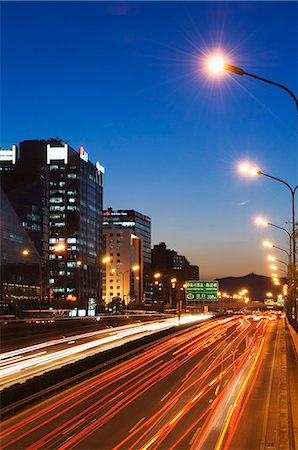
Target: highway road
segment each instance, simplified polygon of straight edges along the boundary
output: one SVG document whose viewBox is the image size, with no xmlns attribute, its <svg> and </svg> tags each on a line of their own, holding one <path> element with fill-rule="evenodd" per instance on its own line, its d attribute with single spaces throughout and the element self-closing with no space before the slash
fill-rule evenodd
<svg viewBox="0 0 298 450">
<path fill-rule="evenodd" d="M 137 323 L 105 329 L 77 334 L 63 338 L 50 340 L 33 345 L 6 352 L 0 354 L 0 390 L 19 382 L 23 382 L 31 378 L 42 374 L 50 370 L 56 369 L 68 364 L 128 342 L 175 326 L 179 323 L 176 317 L 142 323 Z M 195 316 L 186 316 L 182 317 L 182 323 L 192 322 L 209 319 L 213 316 L 206 314 L 202 314 Z"/>
<path fill-rule="evenodd" d="M 266 317 L 237 316 L 200 323 L 151 344 L 140 354 L 17 415 L 2 424 L 2 448 L 21 449 L 73 449 L 143 449 L 219 449 L 228 447 L 243 416 L 243 410 L 262 364 L 265 336 L 277 330 L 279 321 L 271 321 Z M 260 448 L 260 435 L 252 433 L 250 440 L 251 448 Z M 237 448 L 245 450 L 238 435 Z M 269 352 L 274 343 L 269 339 L 266 347 Z"/>
</svg>

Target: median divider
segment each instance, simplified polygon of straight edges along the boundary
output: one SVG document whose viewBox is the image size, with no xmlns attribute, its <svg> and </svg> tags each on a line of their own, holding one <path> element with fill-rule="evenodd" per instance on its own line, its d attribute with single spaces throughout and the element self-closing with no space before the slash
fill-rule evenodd
<svg viewBox="0 0 298 450">
<path fill-rule="evenodd" d="M 286 316 L 286 321 L 288 329 L 290 333 L 294 346 L 294 347 L 296 351 L 296 355 L 298 356 L 298 334 L 297 332 L 293 327 L 289 321 L 287 317 Z"/>
<path fill-rule="evenodd" d="M 173 327 L 132 341 L 116 347 L 85 358 L 74 363 L 68 364 L 58 369 L 55 369 L 38 376 L 32 378 L 23 383 L 18 383 L 7 388 L 1 391 L 1 416 L 2 420 L 12 415 L 28 406 L 36 403 L 48 397 L 101 372 L 141 352 L 150 344 L 157 340 L 162 339 L 175 332 L 182 331 L 187 328 L 192 328 L 198 325 L 197 323 L 192 323 Z"/>
</svg>

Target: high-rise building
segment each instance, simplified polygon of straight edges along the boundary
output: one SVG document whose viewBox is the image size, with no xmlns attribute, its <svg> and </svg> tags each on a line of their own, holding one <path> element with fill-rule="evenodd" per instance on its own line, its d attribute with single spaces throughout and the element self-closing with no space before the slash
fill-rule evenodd
<svg viewBox="0 0 298 450">
<path fill-rule="evenodd" d="M 143 284 L 143 241 L 130 229 L 110 226 L 103 229 L 103 233 L 105 238 L 106 250 L 103 267 L 103 298 L 105 303 L 109 303 L 113 300 L 118 298 L 123 300 L 125 305 L 130 304 L 135 307 L 142 302 Z"/>
<path fill-rule="evenodd" d="M 40 302 L 40 257 L 33 243 L 25 229 L 22 227 L 18 217 L 2 189 L 0 187 L 0 203 L 1 207 L 0 224 L 0 237 L 1 241 L 0 254 L 0 300 L 1 314 L 14 314 L 22 310 L 24 305 L 28 308 L 34 309 L 38 307 Z"/>
<path fill-rule="evenodd" d="M 175 298 L 179 289 L 183 289 L 184 281 L 191 280 L 199 280 L 199 267 L 195 265 L 191 265 L 184 255 L 179 255 L 175 250 L 168 249 L 165 243 L 161 242 L 152 249 L 152 265 L 151 288 L 152 298 L 164 304 L 169 303 L 173 305 L 175 302 Z"/>
<path fill-rule="evenodd" d="M 131 230 L 136 236 L 142 240 L 143 252 L 143 264 L 142 289 L 146 291 L 150 279 L 151 267 L 151 218 L 134 210 L 113 210 L 111 207 L 103 211 L 103 229 L 108 228 L 127 229 Z"/>
<path fill-rule="evenodd" d="M 0 152 L 1 184 L 22 225 L 32 240 L 40 256 L 41 276 L 41 298 L 49 303 L 58 306 L 68 300 L 75 306 L 82 306 L 87 309 L 94 309 L 97 300 L 101 297 L 100 274 L 100 261 L 103 244 L 101 231 L 103 182 L 103 168 L 99 163 L 93 164 L 88 160 L 88 155 L 81 146 L 78 152 L 58 138 L 54 139 L 25 141 L 21 142 L 18 158 L 14 146 L 11 152 Z"/>
</svg>

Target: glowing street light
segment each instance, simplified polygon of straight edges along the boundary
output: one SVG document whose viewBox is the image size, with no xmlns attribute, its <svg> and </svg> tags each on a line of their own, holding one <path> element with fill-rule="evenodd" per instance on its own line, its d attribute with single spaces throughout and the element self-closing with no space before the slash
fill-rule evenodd
<svg viewBox="0 0 298 450">
<path fill-rule="evenodd" d="M 294 101 L 296 109 L 298 115 L 298 100 L 294 93 L 290 89 L 283 85 L 279 83 L 273 81 L 253 74 L 248 72 L 241 68 L 227 63 L 223 55 L 217 53 L 216 55 L 209 57 L 208 61 L 208 65 L 209 71 L 215 74 L 219 74 L 226 71 L 242 76 L 247 76 L 255 79 L 275 86 L 280 88 L 288 93 Z"/>
<path fill-rule="evenodd" d="M 225 64 L 224 57 L 221 55 L 217 54 L 210 57 L 209 57 L 207 62 L 208 70 L 211 73 L 217 75 L 223 73 L 225 69 Z"/>
<path fill-rule="evenodd" d="M 290 260 L 290 255 L 288 251 L 284 249 L 273 244 L 272 242 L 268 241 L 263 241 L 263 243 L 262 243 L 264 247 L 269 248 L 273 248 L 277 249 L 286 253 Z"/>
<path fill-rule="evenodd" d="M 66 247 L 65 243 L 62 242 L 57 244 L 54 247 L 54 251 L 58 253 L 60 252 L 64 252 L 66 248 Z"/>
<path fill-rule="evenodd" d="M 238 171 L 241 173 L 245 175 L 254 176 L 260 174 L 260 170 L 254 166 L 247 162 L 240 162 L 238 166 Z"/>
<path fill-rule="evenodd" d="M 153 275 L 155 279 L 162 277 L 161 276 L 161 274 L 159 273 L 154 273 L 154 275 Z"/>
<path fill-rule="evenodd" d="M 22 252 L 22 253 L 24 256 L 28 256 L 30 253 L 28 249 L 24 249 Z"/>
<path fill-rule="evenodd" d="M 267 226 L 271 226 L 278 229 L 283 231 L 287 234 L 289 238 L 290 250 L 290 257 L 292 254 L 292 237 L 290 233 L 284 228 L 274 224 L 270 222 L 266 219 L 260 216 L 255 218 L 255 223 L 258 225 L 266 227 Z"/>
<path fill-rule="evenodd" d="M 294 187 L 290 186 L 287 182 L 281 179 L 266 173 L 258 169 L 250 164 L 246 162 L 244 163 L 240 163 L 239 167 L 239 171 L 245 174 L 250 175 L 262 175 L 266 177 L 274 180 L 282 184 L 288 188 L 291 192 L 292 216 L 292 232 L 291 234 L 287 232 L 292 242 L 291 254 L 293 261 L 294 268 L 296 263 L 296 231 L 295 226 L 296 228 L 295 215 L 295 194 L 298 188 L 298 184 Z M 281 229 L 286 230 L 280 227 L 270 224 Z"/>
<path fill-rule="evenodd" d="M 102 258 L 102 263 L 105 264 L 106 264 L 111 261 L 111 258 L 108 256 Z"/>
<path fill-rule="evenodd" d="M 269 241 L 263 241 L 263 246 L 267 248 L 272 248 L 274 247 L 273 243 L 272 243 Z"/>
</svg>

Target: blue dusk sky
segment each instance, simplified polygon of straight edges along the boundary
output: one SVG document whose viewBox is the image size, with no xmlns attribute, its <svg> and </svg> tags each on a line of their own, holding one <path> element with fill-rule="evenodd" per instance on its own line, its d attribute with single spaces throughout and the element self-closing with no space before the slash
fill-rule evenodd
<svg viewBox="0 0 298 450">
<path fill-rule="evenodd" d="M 219 77 L 211 76 L 205 67 L 208 54 L 222 52 L 232 64 L 242 67 L 247 71 L 282 83 L 298 94 L 298 3 L 293 2 L 1 2 L 2 50 L 2 146 L 8 147 L 25 139 L 40 139 L 59 136 L 76 149 L 83 145 L 93 163 L 98 160 L 106 169 L 104 191 L 104 206 L 116 209 L 135 209 L 152 218 L 152 244 L 163 241 L 200 267 L 201 278 L 245 275 L 251 272 L 269 275 L 265 249 L 261 245 L 262 240 L 270 239 L 281 247 L 288 248 L 287 234 L 273 228 L 259 229 L 253 223 L 253 217 L 262 214 L 274 224 L 287 227 L 291 217 L 290 194 L 284 186 L 265 177 L 245 178 L 236 171 L 238 161 L 251 161 L 265 172 L 283 179 L 293 185 L 298 183 L 297 128 L 295 105 L 289 95 L 277 88 L 248 78 L 226 73 Z"/>
</svg>

